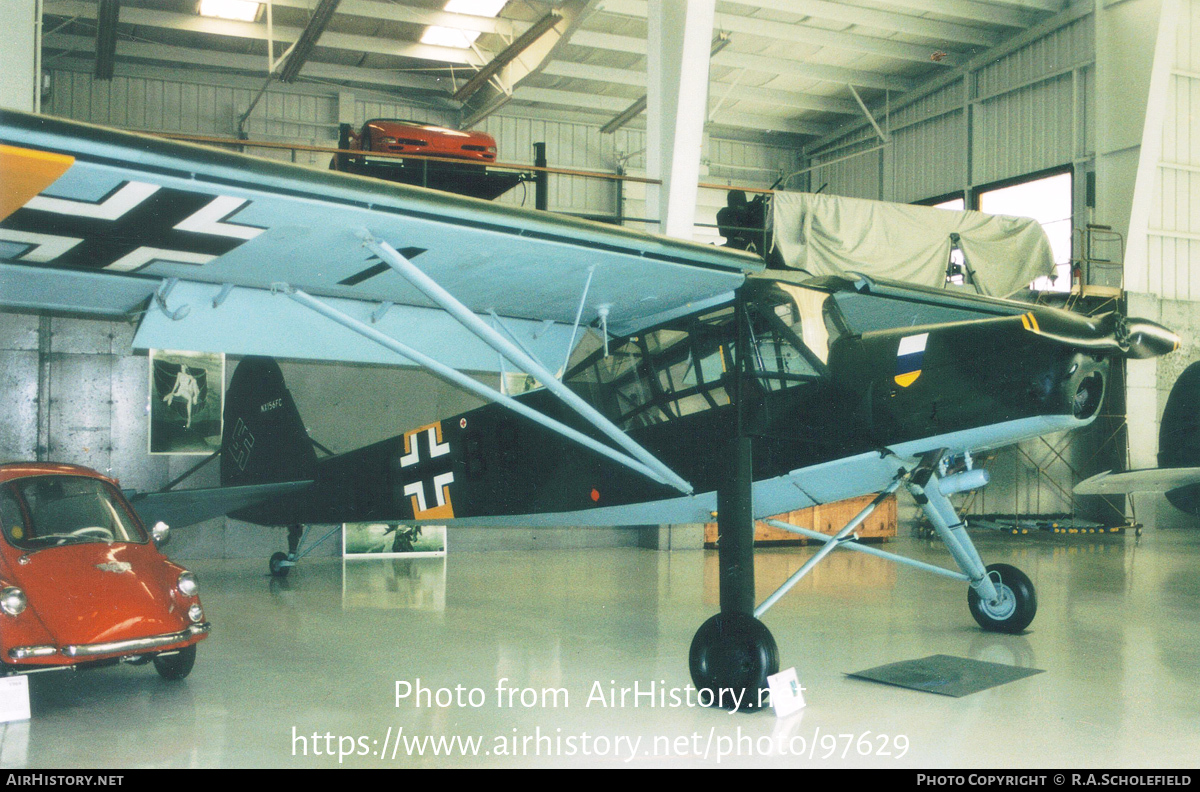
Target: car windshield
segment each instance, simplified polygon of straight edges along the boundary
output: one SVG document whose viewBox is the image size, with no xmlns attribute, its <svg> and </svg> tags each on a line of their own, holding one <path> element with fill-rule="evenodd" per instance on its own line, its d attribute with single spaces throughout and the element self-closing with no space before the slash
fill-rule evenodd
<svg viewBox="0 0 1200 792">
<path fill-rule="evenodd" d="M 0 485 L 0 526 L 7 541 L 19 549 L 34 550 L 66 544 L 90 542 L 146 542 L 146 534 L 117 492 L 108 483 L 92 477 L 64 475 L 45 475 L 17 479 Z"/>
</svg>

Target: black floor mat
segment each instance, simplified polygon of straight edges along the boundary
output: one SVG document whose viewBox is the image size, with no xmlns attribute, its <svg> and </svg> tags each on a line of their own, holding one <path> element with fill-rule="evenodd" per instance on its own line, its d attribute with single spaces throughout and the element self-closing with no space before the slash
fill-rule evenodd
<svg viewBox="0 0 1200 792">
<path fill-rule="evenodd" d="M 954 697 L 961 697 L 1043 672 L 1041 669 L 1025 668 L 944 655 L 934 655 L 922 659 L 892 663 L 857 672 L 849 673 L 847 676 Z"/>
</svg>

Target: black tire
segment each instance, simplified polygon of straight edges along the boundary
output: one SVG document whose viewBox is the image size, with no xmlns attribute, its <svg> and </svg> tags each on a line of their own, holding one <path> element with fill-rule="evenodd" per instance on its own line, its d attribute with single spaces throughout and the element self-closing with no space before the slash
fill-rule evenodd
<svg viewBox="0 0 1200 792">
<path fill-rule="evenodd" d="M 768 688 L 767 677 L 778 672 L 779 660 L 777 645 L 769 630 L 753 615 L 742 613 L 720 613 L 707 620 L 694 635 L 689 654 L 691 676 L 698 691 L 709 690 L 706 696 L 714 707 L 747 711 L 759 709 L 760 691 Z"/>
<path fill-rule="evenodd" d="M 1006 564 L 993 564 L 986 568 L 993 579 L 998 575 L 1000 579 L 998 587 L 1002 596 L 1002 601 L 998 607 L 988 606 L 972 587 L 968 592 L 968 605 L 974 619 L 985 631 L 1015 634 L 1023 632 L 1033 620 L 1037 611 L 1037 601 L 1035 589 L 1029 578 L 1017 568 Z"/>
<path fill-rule="evenodd" d="M 171 681 L 181 680 L 188 676 L 194 666 L 196 657 L 196 645 L 194 644 L 186 647 L 175 654 L 155 657 L 153 661 L 156 670 L 163 679 Z"/>
<path fill-rule="evenodd" d="M 283 563 L 288 560 L 288 554 L 283 552 L 277 552 L 271 556 L 269 563 L 269 570 L 272 577 L 286 578 L 290 572 L 291 566 Z"/>
</svg>

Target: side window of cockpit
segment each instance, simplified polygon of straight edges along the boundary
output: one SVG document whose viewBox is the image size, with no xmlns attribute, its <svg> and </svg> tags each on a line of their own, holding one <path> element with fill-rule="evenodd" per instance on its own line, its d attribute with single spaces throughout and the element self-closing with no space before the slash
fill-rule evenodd
<svg viewBox="0 0 1200 792">
<path fill-rule="evenodd" d="M 670 417 L 682 417 L 731 403 L 725 387 L 725 374 L 729 367 L 725 358 L 733 332 L 732 311 L 724 307 L 710 314 L 684 320 L 676 327 L 656 331 L 646 336 L 650 363 L 657 373 L 661 399 Z"/>
<path fill-rule="evenodd" d="M 825 292 L 780 282 L 778 288 L 791 299 L 793 311 L 787 311 L 794 319 L 786 320 L 789 326 L 803 342 L 806 348 L 823 364 L 827 362 L 830 343 L 841 333 L 831 331 L 827 317 L 826 307 L 829 297 Z"/>
<path fill-rule="evenodd" d="M 803 351 L 793 327 L 799 328 L 799 314 L 792 302 L 785 302 L 774 306 L 754 305 L 750 311 L 750 339 L 753 368 L 763 386 L 769 390 L 780 390 L 820 377 L 820 373 Z"/>
</svg>

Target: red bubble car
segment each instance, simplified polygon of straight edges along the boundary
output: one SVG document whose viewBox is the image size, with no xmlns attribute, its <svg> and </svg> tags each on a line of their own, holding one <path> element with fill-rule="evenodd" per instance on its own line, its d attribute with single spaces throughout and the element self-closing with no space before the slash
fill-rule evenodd
<svg viewBox="0 0 1200 792">
<path fill-rule="evenodd" d="M 169 561 L 157 547 L 167 539 L 168 528 L 160 522 L 149 534 L 113 479 L 85 467 L 51 463 L 0 463 L 0 653 L 0 675 L 111 665 L 118 662 L 140 664 L 152 662 L 161 677 L 173 680 L 185 678 L 195 663 L 196 645 L 211 630 L 198 597 L 196 580 L 192 573 Z"/>
</svg>

